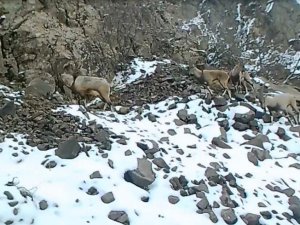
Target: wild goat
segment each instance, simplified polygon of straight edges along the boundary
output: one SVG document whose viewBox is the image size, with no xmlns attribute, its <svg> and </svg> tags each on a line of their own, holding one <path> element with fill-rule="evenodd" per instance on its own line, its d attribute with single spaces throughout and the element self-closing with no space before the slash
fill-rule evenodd
<svg viewBox="0 0 300 225">
<path fill-rule="evenodd" d="M 282 93 L 274 96 L 265 96 L 262 100 L 262 107 L 266 112 L 266 109 L 268 109 L 271 115 L 271 122 L 273 122 L 273 113 L 271 112 L 278 112 L 282 111 L 287 117 L 287 118 L 291 124 L 293 124 L 290 118 L 290 116 L 292 117 L 296 124 L 299 124 L 300 116 L 299 110 L 297 107 L 296 99 L 293 95 L 286 93 Z"/>
<path fill-rule="evenodd" d="M 248 93 L 248 90 L 247 85 L 248 83 L 251 87 L 252 91 L 254 90 L 254 86 L 250 75 L 247 71 L 241 71 L 239 76 L 240 78 L 240 82 L 239 86 L 243 86 L 245 90 L 246 93 Z"/>
<path fill-rule="evenodd" d="M 212 96 L 212 90 L 209 88 L 214 84 L 218 84 L 224 89 L 224 93 L 221 95 L 223 95 L 227 92 L 230 99 L 231 97 L 231 92 L 228 87 L 229 77 L 228 73 L 222 70 L 204 70 L 204 65 L 202 64 L 198 64 L 197 66 L 193 65 L 194 66 L 190 66 L 189 73 L 190 75 L 194 75 L 195 77 L 199 79 L 199 81 L 207 85 L 206 87 Z"/>
<path fill-rule="evenodd" d="M 62 74 L 62 79 L 65 85 L 70 88 L 73 92 L 77 93 L 82 97 L 84 98 L 84 103 L 86 108 L 86 100 L 90 97 L 99 97 L 105 104 L 103 110 L 105 110 L 107 106 L 107 104 L 110 105 L 112 111 L 112 103 L 110 99 L 110 84 L 106 79 L 97 77 L 87 76 L 77 76 L 74 81 L 74 77 L 72 75 L 66 74 Z"/>
<path fill-rule="evenodd" d="M 244 87 L 246 93 L 248 93 L 247 83 L 248 84 L 252 87 L 252 90 L 254 90 L 254 87 L 249 73 L 245 71 L 244 70 L 243 66 L 239 63 L 229 72 L 230 79 L 235 89 L 237 92 L 239 87 Z"/>
</svg>

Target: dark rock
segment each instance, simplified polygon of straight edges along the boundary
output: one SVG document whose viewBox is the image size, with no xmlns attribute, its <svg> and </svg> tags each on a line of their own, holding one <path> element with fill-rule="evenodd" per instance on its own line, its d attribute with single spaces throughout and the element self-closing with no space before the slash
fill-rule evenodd
<svg viewBox="0 0 300 225">
<path fill-rule="evenodd" d="M 95 171 L 90 175 L 90 179 L 102 178 L 102 176 L 99 171 Z"/>
<path fill-rule="evenodd" d="M 89 195 L 95 195 L 99 194 L 98 190 L 94 187 L 90 187 L 86 193 Z"/>
<path fill-rule="evenodd" d="M 50 161 L 45 164 L 45 168 L 50 168 L 48 169 L 53 168 L 54 168 L 58 165 L 57 164 L 54 160 L 52 160 Z"/>
<path fill-rule="evenodd" d="M 129 225 L 130 223 L 127 213 L 123 211 L 117 211 L 113 210 L 109 212 L 108 218 L 114 221 L 121 223 L 125 225 Z"/>
<path fill-rule="evenodd" d="M 290 39 L 288 42 L 289 45 L 292 46 L 295 51 L 300 51 L 300 39 Z"/>
<path fill-rule="evenodd" d="M 114 196 L 112 192 L 107 192 L 107 193 L 101 196 L 102 203 L 103 202 L 105 203 L 108 204 L 114 201 L 115 200 Z"/>
<path fill-rule="evenodd" d="M 290 164 L 289 167 L 293 167 L 297 169 L 300 169 L 300 163 L 292 163 L 294 164 Z"/>
<path fill-rule="evenodd" d="M 173 136 L 176 135 L 176 131 L 173 129 L 168 129 L 168 131 L 167 131 L 169 135 Z"/>
<path fill-rule="evenodd" d="M 10 101 L 8 102 L 1 108 L 0 109 L 0 117 L 4 118 L 5 116 L 10 115 L 14 116 L 16 112 L 16 107 L 14 103 L 14 101 Z"/>
<path fill-rule="evenodd" d="M 172 189 L 175 190 L 179 190 L 183 188 L 183 187 L 180 182 L 178 177 L 172 177 L 169 181 L 171 184 Z"/>
<path fill-rule="evenodd" d="M 244 131 L 250 128 L 250 126 L 251 125 L 238 122 L 235 122 L 232 126 L 233 128 L 239 131 Z"/>
<path fill-rule="evenodd" d="M 222 119 L 224 120 L 218 120 L 218 122 L 219 126 L 224 128 L 226 132 L 227 131 L 230 129 L 229 122 L 227 119 Z"/>
<path fill-rule="evenodd" d="M 220 177 L 217 173 L 216 169 L 209 167 L 208 167 L 205 172 L 205 175 L 209 181 L 214 181 L 212 182 L 218 183 L 219 179 L 220 179 Z"/>
<path fill-rule="evenodd" d="M 186 122 L 187 122 L 187 120 L 188 114 L 186 109 L 180 109 L 177 114 L 178 117 L 181 121 Z"/>
<path fill-rule="evenodd" d="M 144 151 L 148 150 L 149 148 L 147 144 L 141 142 L 137 142 L 137 146 Z"/>
<path fill-rule="evenodd" d="M 218 222 L 218 218 L 216 214 L 211 210 L 208 211 L 210 212 L 208 212 L 210 220 L 214 223 L 217 223 Z"/>
<path fill-rule="evenodd" d="M 259 215 L 257 215 L 252 213 L 248 213 L 245 215 L 243 215 L 241 216 L 242 220 L 246 223 L 244 224 L 251 225 L 261 225 L 261 222 L 260 224 L 259 220 L 261 216 Z"/>
<path fill-rule="evenodd" d="M 169 203 L 173 204 L 177 204 L 179 201 L 180 200 L 179 197 L 173 195 L 169 195 L 171 196 L 168 196 L 168 199 Z"/>
<path fill-rule="evenodd" d="M 163 158 L 154 158 L 152 162 L 157 166 L 161 168 L 170 169 L 170 168 L 164 160 Z"/>
<path fill-rule="evenodd" d="M 4 191 L 4 195 L 6 196 L 8 200 L 13 200 L 14 198 L 12 194 L 8 191 Z"/>
<path fill-rule="evenodd" d="M 168 106 L 168 110 L 171 110 L 177 108 L 177 107 L 176 103 L 173 103 Z"/>
<path fill-rule="evenodd" d="M 248 110 L 250 111 L 246 113 L 235 113 L 234 117 L 233 119 L 237 122 L 244 124 L 249 124 L 250 121 L 254 120 L 255 116 L 255 114 L 252 110 Z"/>
<path fill-rule="evenodd" d="M 206 209 L 209 205 L 209 203 L 206 197 L 203 197 L 197 204 L 197 208 L 201 210 L 202 210 Z"/>
<path fill-rule="evenodd" d="M 271 123 L 271 116 L 270 115 L 265 113 L 262 117 L 264 123 Z"/>
<path fill-rule="evenodd" d="M 266 159 L 270 159 L 272 158 L 269 152 L 270 151 L 264 150 L 263 150 L 256 148 L 252 148 L 251 152 L 256 156 L 258 160 L 263 161 Z"/>
<path fill-rule="evenodd" d="M 195 114 L 189 114 L 187 117 L 187 123 L 190 124 L 197 124 L 197 118 Z"/>
<path fill-rule="evenodd" d="M 227 101 L 225 97 L 218 96 L 214 98 L 213 99 L 214 105 L 217 106 L 226 106 L 227 105 Z"/>
<path fill-rule="evenodd" d="M 221 212 L 221 216 L 226 223 L 227 224 L 235 224 L 237 221 L 238 220 L 233 209 L 229 208 L 230 209 L 222 209 Z"/>
<path fill-rule="evenodd" d="M 268 220 L 269 219 L 273 218 L 272 217 L 272 214 L 268 211 L 261 211 L 260 213 L 263 218 Z"/>
<path fill-rule="evenodd" d="M 268 137 L 268 136 L 262 134 L 258 134 L 257 136 L 252 139 L 248 141 L 243 143 L 242 145 L 250 145 L 258 147 L 264 149 L 263 143 L 268 142 L 266 143 L 270 143 L 270 141 Z"/>
<path fill-rule="evenodd" d="M 232 149 L 232 148 L 231 146 L 227 144 L 222 140 L 218 137 L 214 137 L 212 140 L 212 144 L 216 145 L 218 147 L 225 149 Z"/>
<path fill-rule="evenodd" d="M 68 140 L 60 143 L 59 142 L 58 149 L 55 150 L 55 155 L 63 159 L 73 159 L 77 157 L 81 151 L 81 147 L 75 139 L 76 138 L 72 138 Z"/>
<path fill-rule="evenodd" d="M 125 172 L 124 177 L 124 179 L 128 182 L 132 183 L 139 187 L 144 189 L 148 188 L 149 185 L 153 183 L 155 179 L 155 175 L 153 172 L 152 167 L 152 163 L 146 159 L 144 158 L 139 159 L 138 157 L 138 168 L 134 170 L 130 170 Z"/>
<path fill-rule="evenodd" d="M 152 122 L 156 122 L 157 120 L 157 116 L 151 113 L 149 113 L 147 117 L 148 117 L 148 120 Z"/>
<path fill-rule="evenodd" d="M 281 139 L 285 141 L 287 141 L 291 139 L 287 134 L 286 136 L 286 133 L 284 129 L 280 127 L 279 127 L 276 133 L 279 137 Z"/>
<path fill-rule="evenodd" d="M 14 207 L 20 202 L 16 201 L 12 201 L 7 204 L 11 207 Z"/>
<path fill-rule="evenodd" d="M 46 200 L 43 200 L 39 202 L 39 208 L 42 210 L 44 210 L 48 208 L 48 204 Z"/>
<path fill-rule="evenodd" d="M 252 103 L 255 103 L 256 99 L 256 97 L 254 93 L 250 93 L 245 96 L 246 100 Z"/>
<path fill-rule="evenodd" d="M 204 192 L 209 193 L 209 190 L 207 185 L 203 182 L 204 183 L 200 183 L 199 185 L 193 187 L 194 190 L 198 192 Z"/>
<path fill-rule="evenodd" d="M 256 166 L 258 166 L 258 160 L 256 156 L 253 152 L 248 152 L 247 155 L 248 160 L 254 164 Z"/>
<path fill-rule="evenodd" d="M 255 114 L 255 118 L 258 119 L 263 119 L 263 118 L 266 113 L 261 111 L 256 111 Z"/>
<path fill-rule="evenodd" d="M 50 84 L 49 81 L 42 79 L 38 77 L 36 78 L 35 78 L 30 82 L 28 86 L 25 90 L 25 94 L 26 96 L 31 95 L 38 97 L 42 97 L 47 98 L 53 94 L 55 90 L 55 86 L 54 84 Z"/>
</svg>

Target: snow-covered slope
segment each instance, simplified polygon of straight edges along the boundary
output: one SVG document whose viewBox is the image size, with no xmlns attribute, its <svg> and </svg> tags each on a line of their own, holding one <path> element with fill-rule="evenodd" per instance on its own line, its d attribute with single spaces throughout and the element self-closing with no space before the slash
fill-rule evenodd
<svg viewBox="0 0 300 225">
<path fill-rule="evenodd" d="M 111 219 L 115 216 L 123 223 L 132 225 L 147 224 L 179 225 L 190 224 L 226 224 L 224 220 L 239 224 L 245 224 L 241 217 L 260 222 L 251 224 L 297 224 L 296 220 L 292 219 L 293 212 L 290 205 L 300 197 L 299 142 L 299 133 L 290 131 L 285 118 L 273 124 L 266 124 L 258 120 L 264 134 L 268 137 L 269 141 L 263 142 L 262 148 L 241 144 L 247 141 L 245 137 L 256 138 L 252 130 L 238 131 L 232 127 L 235 113 L 249 113 L 249 107 L 238 105 L 229 107 L 222 117 L 213 103 L 207 104 L 198 96 L 191 96 L 188 100 L 172 97 L 158 104 L 145 106 L 141 115 L 135 109 L 125 116 L 109 112 L 89 114 L 90 120 L 116 134 L 109 139 L 113 142 L 110 150 L 101 149 L 98 145 L 84 145 L 92 147 L 86 155 L 83 151 L 75 159 L 62 159 L 55 155 L 55 149 L 43 152 L 27 145 L 25 136 L 18 134 L 7 135 L 0 144 L 0 174 L 0 222 L 8 224 L 36 224 L 40 225 L 55 224 L 119 224 Z M 126 172 L 138 168 L 137 159 L 144 159 L 150 162 L 155 178 L 147 188 L 143 189 L 130 182 L 125 181 L 124 176 Z M 228 148 L 221 148 L 212 143 L 213 138 L 221 135 L 219 122 L 223 120 L 226 116 L 231 129 L 226 132 Z M 62 111 L 67 115 L 79 116 L 83 120 L 89 121 L 78 109 L 76 105 L 58 107 L 55 111 Z M 181 121 L 185 114 L 194 121 L 188 124 Z M 278 128 L 285 130 L 286 139 L 279 138 Z M 147 150 L 153 150 L 152 154 L 146 154 Z M 258 152 L 257 156 L 252 152 Z"/>
</svg>

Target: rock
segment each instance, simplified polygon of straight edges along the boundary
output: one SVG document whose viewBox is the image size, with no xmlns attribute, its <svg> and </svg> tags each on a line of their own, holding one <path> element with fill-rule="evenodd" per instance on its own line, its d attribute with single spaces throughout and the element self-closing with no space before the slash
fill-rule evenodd
<svg viewBox="0 0 300 225">
<path fill-rule="evenodd" d="M 112 192 L 109 192 L 101 196 L 102 203 L 103 202 L 105 203 L 108 204 L 114 201 L 115 200 L 114 196 Z"/>
<path fill-rule="evenodd" d="M 263 161 L 266 159 L 270 159 L 272 158 L 269 152 L 270 151 L 264 150 L 263 150 L 256 148 L 252 148 L 251 152 L 255 155 L 258 160 Z"/>
<path fill-rule="evenodd" d="M 293 167 L 297 169 L 300 169 L 300 163 L 292 163 L 294 164 L 290 164 L 289 167 Z"/>
<path fill-rule="evenodd" d="M 149 113 L 147 116 L 149 121 L 154 122 L 158 121 L 157 120 L 157 116 L 152 113 Z"/>
<path fill-rule="evenodd" d="M 246 107 L 250 110 L 256 114 L 257 110 L 254 106 L 246 102 L 240 102 L 240 106 L 242 106 Z"/>
<path fill-rule="evenodd" d="M 219 96 L 213 98 L 214 106 L 218 106 L 216 107 L 222 106 L 226 106 L 227 105 L 227 101 L 225 97 Z"/>
<path fill-rule="evenodd" d="M 55 84 L 51 84 L 50 82 L 45 79 L 42 80 L 41 78 L 37 77 L 38 78 L 34 78 L 29 84 L 25 90 L 25 95 L 27 96 L 32 95 L 38 97 L 42 97 L 47 98 L 53 95 L 55 91 Z"/>
<path fill-rule="evenodd" d="M 230 128 L 228 119 L 224 119 L 222 120 L 218 120 L 218 122 L 219 126 L 224 128 L 226 132 L 227 131 L 230 129 Z"/>
<path fill-rule="evenodd" d="M 226 223 L 227 224 L 235 224 L 237 221 L 238 220 L 233 209 L 229 208 L 227 209 L 222 209 L 221 212 L 221 216 Z"/>
<path fill-rule="evenodd" d="M 121 115 L 125 115 L 129 113 L 130 111 L 130 109 L 131 108 L 122 106 L 120 107 L 116 110 L 117 113 Z"/>
<path fill-rule="evenodd" d="M 90 175 L 90 179 L 102 178 L 102 176 L 99 171 L 95 171 Z"/>
<path fill-rule="evenodd" d="M 243 221 L 244 221 L 246 225 L 261 225 L 261 222 L 260 224 L 259 220 L 261 216 L 259 215 L 258 215 L 251 213 L 247 213 L 246 215 L 242 215 L 241 217 Z"/>
<path fill-rule="evenodd" d="M 218 183 L 218 182 L 220 178 L 220 177 L 217 172 L 216 169 L 210 167 L 206 167 L 208 168 L 205 171 L 205 175 L 209 181 L 214 181 L 212 182 Z"/>
<path fill-rule="evenodd" d="M 13 200 L 14 198 L 12 194 L 8 191 L 4 191 L 4 195 L 6 196 L 8 200 Z"/>
<path fill-rule="evenodd" d="M 237 122 L 244 124 L 249 124 L 250 121 L 254 120 L 255 116 L 255 113 L 251 110 L 250 110 L 246 113 L 235 113 L 234 117 L 233 119 Z"/>
<path fill-rule="evenodd" d="M 293 217 L 300 225 L 300 200 L 297 196 L 294 196 L 290 197 L 288 201 L 289 205 L 289 209 L 293 212 Z"/>
<path fill-rule="evenodd" d="M 187 120 L 188 114 L 186 109 L 180 109 L 177 114 L 178 117 L 181 121 L 186 122 L 187 122 Z"/>
<path fill-rule="evenodd" d="M 173 136 L 176 135 L 176 131 L 173 129 L 168 129 L 168 131 L 167 131 L 169 135 Z"/>
<path fill-rule="evenodd" d="M 264 123 L 271 123 L 271 116 L 270 115 L 265 113 L 262 117 Z"/>
<path fill-rule="evenodd" d="M 232 126 L 233 128 L 239 131 L 244 131 L 250 128 L 250 125 L 238 122 L 235 122 Z"/>
<path fill-rule="evenodd" d="M 261 211 L 260 213 L 263 218 L 268 220 L 269 219 L 273 218 L 272 217 L 272 214 L 268 211 Z"/>
<path fill-rule="evenodd" d="M 176 177 L 172 177 L 169 181 L 171 184 L 172 189 L 175 190 L 179 190 L 183 188 L 183 187 L 180 182 L 179 180 L 180 179 Z"/>
<path fill-rule="evenodd" d="M 14 103 L 14 101 L 10 101 L 6 103 L 0 110 L 0 117 L 4 118 L 5 116 L 10 115 L 14 116 L 16 112 L 16 107 Z"/>
<path fill-rule="evenodd" d="M 217 223 L 218 222 L 218 218 L 216 214 L 211 210 L 208 211 L 210 212 L 208 212 L 210 220 L 214 223 Z"/>
<path fill-rule="evenodd" d="M 270 141 L 268 137 L 268 136 L 262 134 L 258 134 L 257 136 L 252 139 L 248 141 L 243 143 L 242 145 L 250 145 L 255 146 L 259 148 L 264 149 L 264 146 L 263 145 L 265 142 L 270 143 Z"/>
<path fill-rule="evenodd" d="M 232 149 L 232 147 L 224 142 L 225 141 L 221 140 L 222 139 L 218 137 L 214 137 L 212 140 L 212 144 L 216 145 L 218 147 L 225 149 Z"/>
<path fill-rule="evenodd" d="M 129 225 L 130 223 L 127 213 L 123 211 L 119 211 L 113 210 L 109 212 L 108 218 L 114 221 L 121 223 L 125 225 Z"/>
<path fill-rule="evenodd" d="M 248 160 L 254 164 L 256 166 L 258 166 L 258 160 L 256 156 L 253 152 L 248 152 L 247 155 Z"/>
<path fill-rule="evenodd" d="M 144 189 L 147 189 L 149 185 L 153 183 L 155 179 L 155 175 L 153 172 L 152 167 L 152 163 L 146 159 L 144 158 L 139 158 L 137 159 L 138 163 L 138 168 L 134 170 L 130 170 L 125 172 L 124 177 L 124 179 L 128 182 L 132 183 L 137 186 Z"/>
<path fill-rule="evenodd" d="M 161 168 L 164 168 L 169 170 L 170 168 L 164 160 L 163 158 L 154 158 L 152 162 L 157 166 Z"/>
<path fill-rule="evenodd" d="M 255 103 L 256 99 L 256 97 L 254 93 L 248 93 L 245 97 L 247 101 L 252 102 L 250 103 Z"/>
<path fill-rule="evenodd" d="M 43 200 L 39 202 L 39 208 L 42 210 L 44 210 L 48 208 L 48 204 L 46 200 Z"/>
<path fill-rule="evenodd" d="M 169 195 L 171 196 L 168 196 L 168 199 L 169 203 L 173 204 L 177 204 L 179 201 L 180 200 L 179 197 L 173 195 Z"/>
<path fill-rule="evenodd" d="M 98 190 L 94 187 L 90 187 L 86 193 L 89 195 L 95 195 L 99 194 Z"/>
<path fill-rule="evenodd" d="M 187 123 L 190 124 L 197 124 L 197 118 L 195 114 L 189 114 L 187 117 Z"/>
<path fill-rule="evenodd" d="M 138 147 L 144 151 L 148 150 L 149 148 L 147 144 L 140 142 L 138 142 L 136 143 Z"/>
<path fill-rule="evenodd" d="M 291 139 L 287 134 L 286 136 L 286 133 L 284 129 L 280 127 L 279 127 L 276 133 L 279 137 L 281 139 L 285 141 L 287 141 Z"/>
<path fill-rule="evenodd" d="M 75 139 L 76 138 L 72 138 L 68 140 L 63 142 L 59 143 L 58 147 L 55 151 L 55 155 L 63 159 L 73 159 L 77 157 L 81 151 L 81 147 Z"/>
<path fill-rule="evenodd" d="M 196 205 L 198 209 L 202 210 L 206 209 L 209 205 L 209 203 L 206 197 L 204 197 L 196 204 L 198 205 Z"/>
</svg>

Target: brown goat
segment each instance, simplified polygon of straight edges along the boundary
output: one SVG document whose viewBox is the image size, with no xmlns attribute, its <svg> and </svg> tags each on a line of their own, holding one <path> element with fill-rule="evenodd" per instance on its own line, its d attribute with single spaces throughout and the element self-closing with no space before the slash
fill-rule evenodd
<svg viewBox="0 0 300 225">
<path fill-rule="evenodd" d="M 244 87 L 246 93 L 248 93 L 247 83 L 248 84 L 251 86 L 252 91 L 254 90 L 254 86 L 250 75 L 249 73 L 245 71 L 241 71 L 239 76 L 240 78 L 240 82 L 239 86 Z"/>
<path fill-rule="evenodd" d="M 201 64 L 201 65 L 194 66 L 196 65 L 190 66 L 189 74 L 194 75 L 198 80 L 206 85 L 206 87 L 212 96 L 212 91 L 210 88 L 213 84 L 217 84 L 221 86 L 224 90 L 224 93 L 221 95 L 223 95 L 227 92 L 230 98 L 231 98 L 231 93 L 228 87 L 229 77 L 228 73 L 226 71 L 220 70 L 204 70 L 204 65 Z"/>
<path fill-rule="evenodd" d="M 86 100 L 90 98 L 91 97 L 99 97 L 105 104 L 103 110 L 105 110 L 107 106 L 107 104 L 110 105 L 112 111 L 112 103 L 110 99 L 110 84 L 106 79 L 97 77 L 89 76 L 77 76 L 74 81 L 74 77 L 72 75 L 66 74 L 62 74 L 62 79 L 66 86 L 70 88 L 73 92 L 77 93 L 82 97 L 84 98 L 84 103 L 86 108 Z"/>
</svg>

